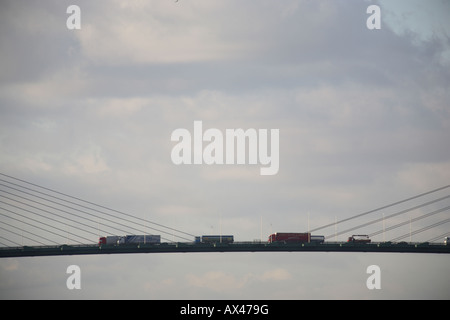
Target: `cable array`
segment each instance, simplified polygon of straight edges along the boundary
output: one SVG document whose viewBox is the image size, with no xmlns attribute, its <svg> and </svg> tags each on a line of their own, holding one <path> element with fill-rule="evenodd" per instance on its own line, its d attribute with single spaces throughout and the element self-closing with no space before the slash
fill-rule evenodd
<svg viewBox="0 0 450 320">
<path fill-rule="evenodd" d="M 33 183 L 4 174 L 0 172 L 0 245 L 7 247 L 38 244 L 42 245 L 79 244 L 96 244 L 100 236 L 114 235 L 118 236 L 130 234 L 158 234 L 166 242 L 193 242 L 195 235 L 167 226 L 73 196 Z M 441 226 L 450 222 L 450 218 L 448 214 L 438 221 L 426 226 L 421 225 L 412 230 L 412 224 L 427 218 L 441 214 L 450 210 L 450 205 L 440 205 L 450 198 L 449 194 L 425 200 L 424 196 L 431 197 L 440 192 L 448 192 L 448 185 L 398 201 L 310 230 L 314 232 L 331 227 L 335 227 L 335 232 L 324 238 L 328 239 L 355 231 L 360 234 L 366 227 L 383 225 L 383 229 L 373 230 L 367 233 L 370 237 L 377 236 L 410 224 L 410 232 L 394 237 L 388 241 L 397 241 Z M 426 210 L 416 217 L 401 221 L 385 227 L 385 223 L 408 213 Z M 337 232 L 337 226 L 345 223 L 354 222 L 363 217 L 373 217 L 378 213 L 378 218 L 362 222 Z M 420 199 L 420 203 L 386 215 L 387 210 Z M 428 241 L 435 241 L 449 235 L 449 231 L 438 237 L 434 236 Z M 379 217 L 381 211 L 383 216 Z M 433 209 L 428 208 L 433 205 Z"/>
<path fill-rule="evenodd" d="M 450 221 L 450 215 L 443 216 L 439 221 L 427 226 L 412 231 L 412 223 L 431 217 L 450 210 L 450 205 L 442 207 L 443 203 L 450 198 L 450 195 L 441 196 L 432 200 L 426 201 L 422 199 L 421 203 L 393 213 L 385 215 L 385 212 L 389 209 L 406 204 L 414 200 L 417 201 L 426 196 L 431 196 L 435 197 L 435 194 L 439 192 L 448 192 L 449 185 L 445 186 L 398 201 L 379 207 L 375 209 L 358 214 L 352 216 L 311 230 L 313 232 L 331 227 L 335 227 L 335 232 L 324 237 L 328 239 L 352 232 L 362 233 L 365 227 L 383 224 L 383 228 L 374 231 L 366 232 L 369 237 L 376 236 L 395 229 L 408 225 L 410 226 L 410 232 L 393 238 L 388 240 L 393 242 L 422 233 L 428 230 L 442 226 Z M 432 210 L 430 209 L 416 217 L 407 219 L 401 222 L 385 227 L 385 223 L 391 221 L 395 217 L 399 217 L 408 213 L 410 214 L 415 211 L 432 206 L 441 206 L 441 208 Z M 337 225 L 361 220 L 356 219 L 373 217 L 377 214 L 378 218 L 356 224 L 349 228 L 337 232 Z M 442 239 L 450 233 L 449 231 L 438 237 L 435 236 L 428 241 L 434 241 Z M 379 218 L 380 212 L 383 212 L 383 216 Z"/>
<path fill-rule="evenodd" d="M 25 244 L 24 238 L 27 244 L 51 245 L 64 243 L 77 244 L 92 244 L 97 243 L 100 236 L 113 235 L 140 234 L 158 234 L 165 242 L 180 241 L 193 241 L 195 236 L 186 232 L 145 219 L 54 190 L 8 175 L 0 173 L 0 219 L 1 239 L 0 244 L 4 246 L 21 246 Z"/>
</svg>

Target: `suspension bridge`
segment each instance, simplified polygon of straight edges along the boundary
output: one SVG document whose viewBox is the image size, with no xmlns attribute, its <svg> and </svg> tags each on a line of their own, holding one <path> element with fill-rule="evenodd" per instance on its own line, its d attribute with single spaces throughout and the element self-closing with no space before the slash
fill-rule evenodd
<svg viewBox="0 0 450 320">
<path fill-rule="evenodd" d="M 88 201 L 27 181 L 0 172 L 0 258 L 13 257 L 71 255 L 146 253 L 240 252 L 385 252 L 408 253 L 450 253 L 450 244 L 446 240 L 450 233 L 445 230 L 445 224 L 450 222 L 450 185 L 445 186 L 421 193 L 359 214 L 308 230 L 307 234 L 320 233 L 334 228 L 334 232 L 323 236 L 324 241 L 304 241 L 300 242 L 280 241 L 222 241 L 222 236 L 216 236 L 217 241 L 199 242 L 199 236 L 127 213 Z M 125 235 L 148 234 L 149 230 L 161 240 L 155 242 L 145 240 L 131 243 L 121 242 L 109 243 L 98 241 L 102 236 L 119 238 Z M 348 236 L 364 234 L 365 240 L 337 241 L 338 236 Z M 413 239 L 419 235 L 426 235 L 419 240 Z M 377 241 L 371 239 L 383 237 Z"/>
</svg>

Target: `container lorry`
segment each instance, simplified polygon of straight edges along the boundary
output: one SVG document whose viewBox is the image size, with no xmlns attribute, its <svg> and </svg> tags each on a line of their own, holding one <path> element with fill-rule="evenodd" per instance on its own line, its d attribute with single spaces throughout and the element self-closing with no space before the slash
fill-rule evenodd
<svg viewBox="0 0 450 320">
<path fill-rule="evenodd" d="M 278 232 L 270 235 L 268 241 L 270 243 L 278 242 L 287 243 L 314 243 L 319 244 L 324 242 L 325 241 L 325 237 L 321 235 L 311 235 L 311 233 L 282 233 Z"/>
</svg>

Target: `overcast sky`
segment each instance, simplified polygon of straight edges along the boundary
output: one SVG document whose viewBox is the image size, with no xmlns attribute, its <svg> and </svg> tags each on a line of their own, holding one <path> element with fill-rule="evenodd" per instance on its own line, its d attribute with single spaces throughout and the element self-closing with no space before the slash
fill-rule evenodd
<svg viewBox="0 0 450 320">
<path fill-rule="evenodd" d="M 194 234 L 232 233 L 237 241 L 266 240 L 270 232 L 302 231 L 349 217 L 450 183 L 450 2 L 442 0 L 422 1 L 317 1 L 297 0 L 273 1 L 211 0 L 147 1 L 13 1 L 0 2 L 0 172 Z M 164 254 L 4 259 L 0 260 L 0 298 L 69 298 L 219 299 L 450 298 L 449 257 L 443 255 L 397 254 L 268 253 L 264 254 Z M 260 176 L 260 165 L 175 165 L 171 159 L 171 132 L 180 127 L 192 132 L 196 119 L 207 129 L 279 129 L 279 170 L 276 175 Z M 82 290 L 68 290 L 66 268 L 73 263 L 80 266 L 82 273 Z M 373 264 L 381 266 L 382 290 L 368 290 L 366 268 Z M 368 30 L 366 8 L 373 3 L 381 7 L 381 30 Z M 81 30 L 68 30 L 66 7 L 76 3 L 81 9 Z M 446 225 L 432 232 L 417 235 L 412 241 L 425 241 L 448 230 Z M 431 211 L 433 207 L 413 212 L 411 218 Z M 434 217 L 436 222 L 449 216 L 448 211 Z M 333 227 L 319 234 L 333 234 Z M 415 227 L 430 225 L 431 220 Z"/>
</svg>

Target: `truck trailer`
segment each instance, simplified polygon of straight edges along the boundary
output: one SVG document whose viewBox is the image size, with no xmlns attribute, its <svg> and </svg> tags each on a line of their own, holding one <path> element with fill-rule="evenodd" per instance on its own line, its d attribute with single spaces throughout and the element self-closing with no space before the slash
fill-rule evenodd
<svg viewBox="0 0 450 320">
<path fill-rule="evenodd" d="M 160 244 L 161 240 L 161 239 L 160 235 L 127 235 L 119 238 L 118 244 L 140 244 L 138 243 L 147 244 Z"/>
<path fill-rule="evenodd" d="M 270 235 L 268 241 L 270 243 L 278 242 L 293 243 L 309 243 L 311 239 L 311 234 L 309 233 L 282 233 L 278 232 Z"/>
<path fill-rule="evenodd" d="M 288 243 L 314 243 L 319 244 L 324 243 L 325 239 L 325 237 L 321 235 L 311 235 L 311 233 L 274 233 L 269 236 L 268 242 L 271 243 L 277 242 Z"/>
<path fill-rule="evenodd" d="M 233 243 L 234 241 L 234 236 L 232 235 L 203 235 L 203 236 L 195 238 L 195 243 Z"/>
<path fill-rule="evenodd" d="M 135 244 L 160 244 L 161 240 L 161 239 L 160 235 L 126 235 L 124 236 L 111 236 L 103 237 L 99 238 L 99 245 L 114 245 Z"/>
</svg>

